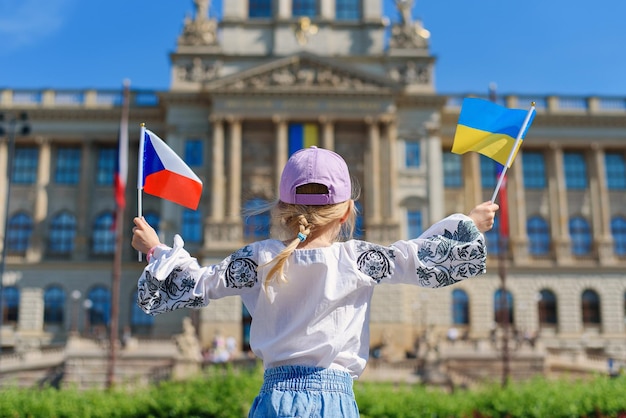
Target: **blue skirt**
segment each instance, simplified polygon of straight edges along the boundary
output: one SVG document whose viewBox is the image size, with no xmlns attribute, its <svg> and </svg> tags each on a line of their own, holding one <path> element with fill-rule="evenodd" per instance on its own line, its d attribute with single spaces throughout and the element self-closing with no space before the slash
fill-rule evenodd
<svg viewBox="0 0 626 418">
<path fill-rule="evenodd" d="M 255 399 L 248 416 L 250 418 L 288 417 L 309 418 L 320 418 L 324 417 L 339 418 L 358 418 L 359 414 L 353 391 L 353 380 L 349 374 L 339 370 L 300 366 L 281 366 L 265 370 L 264 382 L 259 394 Z"/>
</svg>

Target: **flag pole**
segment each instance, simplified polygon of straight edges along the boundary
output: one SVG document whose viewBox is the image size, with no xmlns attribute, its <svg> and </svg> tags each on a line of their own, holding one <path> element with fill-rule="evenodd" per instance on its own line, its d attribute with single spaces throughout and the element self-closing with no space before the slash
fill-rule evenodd
<svg viewBox="0 0 626 418">
<path fill-rule="evenodd" d="M 119 202 L 116 195 L 115 249 L 112 276 L 109 339 L 109 345 L 106 384 L 107 389 L 111 389 L 115 382 L 116 355 L 119 324 L 119 301 L 122 264 L 123 235 L 124 228 L 125 198 Z M 128 135 L 128 124 L 130 100 L 130 80 L 124 80 L 123 85 L 123 98 L 119 137 L 118 154 L 119 174 L 120 178 L 117 180 L 118 184 L 123 184 L 121 192 L 125 196 L 127 177 Z"/>
<path fill-rule="evenodd" d="M 496 187 L 491 198 L 491 202 L 495 202 L 496 198 L 506 174 L 507 171 L 510 166 L 522 140 L 522 137 L 527 127 L 529 122 L 532 115 L 535 110 L 535 102 L 532 102 L 529 110 L 516 138 L 514 145 L 511 150 L 501 173 L 500 174 Z"/>
<path fill-rule="evenodd" d="M 144 149 L 145 139 L 145 123 L 141 123 L 140 126 L 139 152 L 138 155 L 138 172 L 137 181 L 138 203 L 138 217 L 142 218 L 142 200 L 143 178 Z M 138 261 L 142 263 L 142 255 L 141 251 L 138 251 Z"/>
</svg>

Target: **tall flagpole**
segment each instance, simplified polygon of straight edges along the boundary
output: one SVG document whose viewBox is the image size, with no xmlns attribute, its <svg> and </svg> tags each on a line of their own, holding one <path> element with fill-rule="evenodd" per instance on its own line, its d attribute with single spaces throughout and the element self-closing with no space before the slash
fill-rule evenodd
<svg viewBox="0 0 626 418">
<path fill-rule="evenodd" d="M 116 353 L 118 340 L 119 320 L 119 301 L 121 274 L 122 254 L 124 231 L 125 198 L 120 201 L 116 200 L 116 205 L 115 224 L 116 228 L 115 239 L 115 249 L 113 267 L 111 297 L 111 306 L 109 344 L 109 351 L 107 372 L 106 387 L 110 389 L 113 385 L 115 381 L 115 373 Z M 125 194 L 128 162 L 128 126 L 129 108 L 130 82 L 125 79 L 123 90 L 123 98 L 119 137 L 118 176 L 121 177 L 117 180 L 122 189 L 121 192 Z"/>
<path fill-rule="evenodd" d="M 140 218 L 143 216 L 142 211 L 142 198 L 143 180 L 144 158 L 145 132 L 145 123 L 140 123 L 140 136 L 139 143 L 138 164 L 137 189 L 138 196 L 137 197 L 138 208 L 138 212 L 137 216 Z M 138 261 L 142 263 L 142 255 L 141 251 L 138 251 Z"/>
<path fill-rule="evenodd" d="M 510 361 L 509 338 L 510 325 L 509 320 L 509 308 L 508 304 L 506 280 L 507 273 L 506 268 L 506 264 L 508 245 L 508 238 L 504 232 L 504 224 L 508 222 L 508 211 L 507 192 L 506 187 L 503 190 L 503 194 L 500 199 L 501 208 L 498 235 L 498 270 L 500 281 L 500 293 L 499 308 L 496 312 L 496 321 L 502 326 L 502 345 L 501 350 L 502 370 L 501 385 L 504 389 L 508 383 L 510 374 Z M 498 178 L 498 182 L 491 201 L 495 203 L 495 199 L 506 177 L 506 170 L 511 161 L 512 156 L 517 148 L 517 140 L 508 158 L 507 164 L 503 167 Z M 489 98 L 494 104 L 497 100 L 495 83 L 489 85 Z M 528 121 L 526 121 L 519 133 L 523 133 Z"/>
<path fill-rule="evenodd" d="M 526 130 L 531 117 L 535 111 L 535 102 L 532 102 L 529 110 L 516 138 L 514 145 L 511 150 L 508 156 L 507 161 L 500 175 L 495 189 L 492 196 L 491 201 L 495 202 L 498 192 L 502 184 L 503 179 L 505 178 L 506 172 L 510 166 L 519 147 L 523 136 Z M 490 95 L 491 98 L 491 92 Z"/>
</svg>

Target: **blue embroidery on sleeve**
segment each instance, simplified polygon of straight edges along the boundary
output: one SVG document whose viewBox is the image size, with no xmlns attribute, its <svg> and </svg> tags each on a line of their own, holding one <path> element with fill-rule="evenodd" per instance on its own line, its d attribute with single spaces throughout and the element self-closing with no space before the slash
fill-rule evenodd
<svg viewBox="0 0 626 418">
<path fill-rule="evenodd" d="M 231 255 L 229 258 L 228 264 L 224 273 L 226 287 L 241 289 L 253 287 L 257 282 L 258 275 L 257 270 L 258 266 L 251 257 L 254 255 L 251 246 L 245 246 Z"/>
<path fill-rule="evenodd" d="M 450 285 L 466 278 L 475 276 L 485 271 L 486 255 L 483 239 L 474 224 L 469 221 L 460 221 L 457 226 L 457 230 L 452 232 L 445 230 L 443 234 L 429 238 L 427 243 L 418 250 L 418 258 L 425 264 L 432 266 L 418 268 L 417 275 L 421 286 L 432 287 L 441 287 Z"/>
<path fill-rule="evenodd" d="M 392 274 L 392 259 L 395 257 L 393 251 L 380 246 L 363 242 L 359 247 L 364 251 L 357 257 L 357 266 L 360 271 L 370 277 L 378 283 Z"/>
<path fill-rule="evenodd" d="M 139 282 L 138 295 L 138 304 L 144 311 L 152 314 L 171 311 L 185 307 L 193 308 L 203 305 L 203 298 L 199 296 L 193 296 L 192 290 L 195 288 L 196 282 L 188 272 L 176 266 L 164 281 L 160 281 L 155 278 L 146 270 Z"/>
</svg>

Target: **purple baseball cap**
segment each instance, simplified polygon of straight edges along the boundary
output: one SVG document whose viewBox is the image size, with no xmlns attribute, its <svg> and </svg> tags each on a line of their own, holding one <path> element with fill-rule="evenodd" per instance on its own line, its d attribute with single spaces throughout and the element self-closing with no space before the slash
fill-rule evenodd
<svg viewBox="0 0 626 418">
<path fill-rule="evenodd" d="M 280 183 L 280 200 L 288 204 L 319 205 L 335 204 L 347 201 L 351 198 L 352 190 L 350 174 L 346 163 L 340 155 L 329 150 L 311 146 L 310 148 L 302 149 L 294 153 L 289 159 L 283 170 Z M 296 194 L 296 188 L 303 185 L 313 183 L 322 184 L 328 188 L 328 194 Z"/>
</svg>

